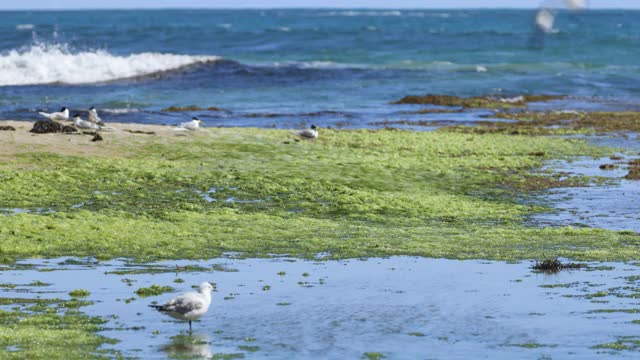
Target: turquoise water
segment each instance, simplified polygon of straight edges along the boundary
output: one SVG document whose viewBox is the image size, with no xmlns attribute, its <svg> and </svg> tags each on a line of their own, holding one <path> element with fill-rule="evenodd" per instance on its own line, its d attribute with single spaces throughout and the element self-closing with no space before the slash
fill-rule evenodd
<svg viewBox="0 0 640 360">
<path fill-rule="evenodd" d="M 95 105 L 108 120 L 159 123 L 172 123 L 191 114 L 170 114 L 159 111 L 171 105 L 219 106 L 229 112 L 197 112 L 211 125 L 280 126 L 315 121 L 325 125 L 345 120 L 357 127 L 374 120 L 401 118 L 401 108 L 387 103 L 408 94 L 435 93 L 460 95 L 541 93 L 573 95 L 596 107 L 614 104 L 619 107 L 631 107 L 640 93 L 640 66 L 637 61 L 640 38 L 639 11 L 558 11 L 552 31 L 543 34 L 534 27 L 535 10 L 384 10 L 173 10 L 169 11 L 134 11 L 0 12 L 0 118 L 33 119 L 35 110 L 57 110 L 63 105 L 79 111 Z"/>
</svg>

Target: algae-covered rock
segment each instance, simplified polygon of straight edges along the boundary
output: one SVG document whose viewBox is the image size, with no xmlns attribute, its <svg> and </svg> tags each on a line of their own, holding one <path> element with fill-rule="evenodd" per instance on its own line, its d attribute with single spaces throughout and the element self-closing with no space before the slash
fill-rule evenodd
<svg viewBox="0 0 640 360">
<path fill-rule="evenodd" d="M 636 159 L 636 160 L 630 162 L 629 165 L 629 171 L 627 175 L 626 174 L 625 179 L 632 180 L 640 180 L 640 159 Z"/>
<path fill-rule="evenodd" d="M 163 112 L 180 112 L 197 111 L 201 111 L 205 110 L 217 112 L 227 112 L 228 110 L 215 106 L 211 106 L 205 109 L 200 107 L 196 105 L 190 105 L 186 106 L 171 106 L 160 110 Z"/>
<path fill-rule="evenodd" d="M 171 106 L 167 108 L 161 109 L 162 112 L 181 112 L 196 111 L 200 111 L 204 109 L 195 105 L 189 105 L 187 106 L 182 106 L 184 107 L 176 106 Z"/>
<path fill-rule="evenodd" d="M 420 104 L 427 105 L 450 106 L 468 108 L 486 108 L 490 109 L 499 108 L 497 109 L 520 108 L 525 107 L 530 102 L 538 102 L 564 98 L 564 96 L 550 95 L 529 95 L 510 97 L 487 96 L 467 97 L 461 97 L 449 95 L 442 95 L 428 94 L 423 96 L 415 95 L 408 95 L 397 101 L 392 104 Z"/>
<path fill-rule="evenodd" d="M 568 129 L 576 131 L 583 131 L 587 130 L 604 132 L 621 131 L 640 131 L 640 112 L 631 111 L 617 112 L 584 112 L 564 111 L 542 112 L 528 112 L 498 112 L 493 117 L 521 121 L 516 125 L 542 128 L 544 127 L 548 128 L 552 127 Z"/>
</svg>

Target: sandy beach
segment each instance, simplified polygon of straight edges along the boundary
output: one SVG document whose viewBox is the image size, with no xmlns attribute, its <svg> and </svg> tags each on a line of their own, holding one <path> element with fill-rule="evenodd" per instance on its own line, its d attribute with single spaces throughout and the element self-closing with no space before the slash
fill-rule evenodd
<svg viewBox="0 0 640 360">
<path fill-rule="evenodd" d="M 109 130 L 100 132 L 104 140 L 94 142 L 90 140 L 94 137 L 89 134 L 71 133 L 67 134 L 63 133 L 36 134 L 29 132 L 35 122 L 27 121 L 0 120 L 0 126 L 12 126 L 16 131 L 0 131 L 0 146 L 1 152 L 0 157 L 7 157 L 19 153 L 45 150 L 52 153 L 72 155 L 113 156 L 123 151 L 118 146 L 124 143 L 143 142 L 151 140 L 162 142 L 160 138 L 192 136 L 205 133 L 206 129 L 200 129 L 196 132 L 190 131 L 176 131 L 174 126 L 127 123 L 108 123 Z"/>
</svg>

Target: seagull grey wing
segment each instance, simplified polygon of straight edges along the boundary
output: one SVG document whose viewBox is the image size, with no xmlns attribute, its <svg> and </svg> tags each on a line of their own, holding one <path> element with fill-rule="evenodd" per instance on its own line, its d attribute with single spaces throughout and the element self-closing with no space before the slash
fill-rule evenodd
<svg viewBox="0 0 640 360">
<path fill-rule="evenodd" d="M 182 127 L 187 129 L 190 130 L 196 130 L 198 127 L 198 123 L 194 121 L 190 121 L 182 124 Z"/>
<path fill-rule="evenodd" d="M 89 112 L 89 121 L 90 121 L 97 124 L 101 126 L 102 126 L 106 125 L 104 123 L 98 115 L 96 110 Z"/>
<path fill-rule="evenodd" d="M 175 298 L 166 303 L 162 308 L 162 311 L 166 311 L 173 312 L 184 315 L 193 311 L 201 309 L 205 306 L 205 302 L 199 294 L 195 293 L 188 293 L 183 295 L 182 295 Z"/>
<path fill-rule="evenodd" d="M 299 132 L 298 131 L 298 135 L 305 138 L 315 138 L 314 133 L 309 130 L 303 130 Z"/>
</svg>

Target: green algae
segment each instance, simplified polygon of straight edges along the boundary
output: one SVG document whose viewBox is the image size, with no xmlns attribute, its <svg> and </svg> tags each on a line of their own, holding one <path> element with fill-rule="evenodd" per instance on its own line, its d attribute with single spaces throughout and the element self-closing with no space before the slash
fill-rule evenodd
<svg viewBox="0 0 640 360">
<path fill-rule="evenodd" d="M 77 289 L 75 290 L 74 290 L 69 293 L 69 296 L 76 298 L 80 298 L 89 296 L 90 294 L 90 292 L 86 290 L 82 289 Z"/>
<path fill-rule="evenodd" d="M 245 357 L 243 353 L 220 353 L 216 354 L 213 354 L 211 358 L 213 360 L 224 360 L 243 359 Z"/>
<path fill-rule="evenodd" d="M 509 345 L 511 346 L 529 349 L 532 349 L 549 347 L 553 348 L 558 346 L 555 344 L 549 345 L 536 343 L 534 342 L 528 342 L 530 343 L 515 344 Z"/>
<path fill-rule="evenodd" d="M 540 288 L 568 288 L 577 286 L 580 284 L 577 282 L 574 282 L 572 283 L 551 284 L 547 284 L 539 285 Z"/>
<path fill-rule="evenodd" d="M 640 309 L 595 309 L 597 310 L 592 310 L 588 312 L 590 313 L 620 313 L 635 314 L 640 313 Z"/>
<path fill-rule="evenodd" d="M 77 307 L 92 304 L 86 302 L 68 301 L 57 299 L 11 299 L 11 303 L 29 307 L 23 310 L 14 308 L 10 311 L 0 310 L 0 359 L 73 359 L 77 358 L 91 359 L 114 358 L 117 354 L 100 349 L 103 345 L 115 343 L 116 341 L 96 334 L 107 320 L 97 317 L 90 317 L 78 311 Z"/>
<path fill-rule="evenodd" d="M 565 182 L 551 174 L 531 174 L 545 159 L 611 155 L 610 149 L 595 148 L 580 140 L 487 134 L 477 135 L 443 132 L 426 133 L 402 131 L 345 131 L 325 130 L 322 137 L 313 142 L 282 144 L 290 135 L 287 131 L 251 129 L 206 129 L 189 137 L 153 137 L 103 144 L 105 154 L 118 150 L 119 157 L 96 155 L 64 155 L 47 152 L 22 152 L 0 158 L 0 208 L 51 209 L 47 212 L 30 211 L 4 217 L 0 225 L 0 258 L 7 260 L 29 257 L 77 256 L 104 259 L 123 257 L 144 261 L 163 259 L 200 259 L 217 257 L 229 252 L 238 252 L 243 256 L 286 255 L 313 259 L 319 253 L 326 259 L 400 255 L 458 258 L 523 259 L 540 257 L 540 249 L 552 249 L 555 256 L 589 260 L 629 260 L 637 257 L 640 238 L 636 233 L 620 233 L 594 229 L 525 227 L 522 219 L 546 208 L 519 204 L 515 198 L 525 192 L 561 185 L 580 184 L 586 179 Z M 535 178 L 536 186 L 522 185 L 522 179 Z M 145 270 L 116 270 L 120 275 Z"/>
<path fill-rule="evenodd" d="M 604 349 L 620 351 L 636 351 L 640 350 L 640 338 L 633 336 L 623 336 L 618 338 L 615 342 L 601 344 L 591 347 L 594 349 Z"/>
<path fill-rule="evenodd" d="M 164 293 L 174 291 L 173 287 L 167 286 L 162 286 L 155 284 L 151 285 L 153 286 L 148 287 L 144 287 L 140 288 L 135 292 L 138 296 L 143 297 L 147 297 L 160 295 Z"/>
<path fill-rule="evenodd" d="M 377 352 L 365 352 L 362 356 L 361 358 L 363 359 L 372 360 L 378 360 L 386 358 L 384 355 L 384 354 Z"/>
<path fill-rule="evenodd" d="M 260 347 L 258 346 L 240 345 L 238 346 L 238 350 L 240 350 L 250 352 L 256 352 L 260 350 Z"/>
</svg>

